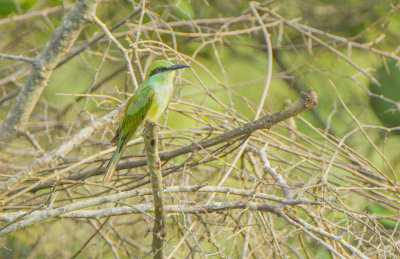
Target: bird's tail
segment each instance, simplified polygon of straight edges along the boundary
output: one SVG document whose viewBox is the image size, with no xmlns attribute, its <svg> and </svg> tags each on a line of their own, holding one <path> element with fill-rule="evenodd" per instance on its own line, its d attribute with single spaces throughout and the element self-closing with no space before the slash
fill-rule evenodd
<svg viewBox="0 0 400 259">
<path fill-rule="evenodd" d="M 120 140 L 112 157 L 107 166 L 107 171 L 105 177 L 103 181 L 103 184 L 107 185 L 110 181 L 116 168 L 121 157 L 123 153 L 123 141 Z"/>
</svg>

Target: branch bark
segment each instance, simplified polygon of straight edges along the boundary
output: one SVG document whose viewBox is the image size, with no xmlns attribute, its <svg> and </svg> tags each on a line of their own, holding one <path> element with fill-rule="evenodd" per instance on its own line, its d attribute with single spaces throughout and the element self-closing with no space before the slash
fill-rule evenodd
<svg viewBox="0 0 400 259">
<path fill-rule="evenodd" d="M 161 167 L 161 163 L 160 159 L 158 155 L 158 144 L 157 127 L 153 121 L 146 120 L 144 128 L 144 140 L 147 158 L 147 163 L 150 175 L 151 183 L 153 194 L 153 202 L 155 218 L 154 217 L 153 237 L 152 248 L 153 258 L 159 259 L 163 258 L 163 248 L 164 238 L 166 235 L 165 220 L 164 199 L 162 178 Z"/>
<path fill-rule="evenodd" d="M 7 193 L 12 190 L 18 186 L 23 182 L 30 177 L 34 176 L 38 171 L 46 167 L 51 163 L 57 163 L 61 157 L 65 156 L 68 153 L 74 148 L 79 145 L 87 139 L 93 134 L 103 129 L 105 126 L 114 121 L 122 115 L 126 102 L 125 102 L 116 109 L 99 119 L 95 121 L 91 124 L 83 129 L 69 140 L 62 144 L 59 148 L 47 153 L 41 158 L 36 160 L 27 168 L 21 171 L 14 175 L 5 182 L 0 185 L 0 198 L 4 203 L 3 199 Z"/>
<path fill-rule="evenodd" d="M 30 212 L 22 211 L 6 213 L 0 213 L 0 221 L 4 221 L 8 223 L 2 226 L 1 233 L 9 233 L 35 224 L 52 218 L 58 217 L 66 213 L 75 211 L 90 207 L 119 201 L 124 199 L 141 196 L 153 195 L 152 189 L 137 189 L 139 190 L 126 191 L 80 201 L 53 209 L 40 209 Z M 316 201 L 295 199 L 288 199 L 263 193 L 260 193 L 249 190 L 239 189 L 228 187 L 207 186 L 203 185 L 181 186 L 172 186 L 165 189 L 163 193 L 192 193 L 212 193 L 216 192 L 221 194 L 230 195 L 236 195 L 242 198 L 246 197 L 254 199 L 269 200 L 284 205 L 294 206 L 302 204 L 321 206 L 323 203 Z M 153 212 L 155 208 L 151 208 L 151 212 Z"/>
<path fill-rule="evenodd" d="M 4 149 L 12 141 L 16 138 L 18 132 L 24 131 L 30 116 L 42 92 L 47 85 L 50 77 L 56 66 L 61 59 L 71 48 L 74 42 L 79 35 L 85 24 L 93 19 L 99 0 L 83 0 L 76 2 L 72 9 L 65 15 L 61 24 L 53 33 L 50 40 L 40 55 L 36 57 L 30 74 L 26 80 L 23 87 L 13 102 L 12 106 L 4 121 L 0 126 L 0 150 Z"/>
<path fill-rule="evenodd" d="M 297 115 L 317 105 L 318 97 L 316 93 L 310 89 L 307 92 L 301 92 L 300 98 L 288 106 L 283 110 L 274 114 L 264 116 L 258 120 L 245 124 L 242 126 L 212 138 L 185 146 L 171 151 L 163 152 L 159 153 L 160 160 L 165 161 L 181 155 L 193 152 L 225 142 L 233 139 L 252 134 L 255 131 L 261 129 L 269 129 L 274 125 L 284 120 Z M 101 167 L 68 177 L 67 180 L 79 181 L 88 177 L 103 174 L 106 172 L 106 167 Z M 135 161 L 120 162 L 116 169 L 118 170 L 135 168 L 147 165 L 147 159 L 133 160 Z M 10 183 L 11 179 L 4 184 L 0 186 L 0 199 L 4 193 L 15 193 L 15 191 L 19 191 L 22 189 L 12 190 L 19 185 L 18 184 Z M 30 190 L 34 192 L 46 188 L 50 188 L 54 186 L 55 182 L 46 182 L 35 187 Z M 29 168 L 23 171 L 26 179 L 31 174 L 36 173 Z M 39 169 L 45 168 L 43 166 L 50 164 L 46 161 Z M 147 181 L 141 185 L 147 184 Z"/>
<path fill-rule="evenodd" d="M 78 207 L 73 204 L 55 209 L 40 211 L 18 215 L 18 217 L 14 219 L 21 220 L 10 224 L 6 224 L 0 231 L 0 237 L 16 231 L 33 225 L 37 223 L 45 221 L 46 219 L 59 217 L 60 218 L 97 218 L 133 214 L 145 214 L 149 217 L 148 213 L 156 213 L 154 206 L 147 204 L 138 204 L 94 210 L 69 210 L 70 206 Z M 202 214 L 227 210 L 234 209 L 245 209 L 267 211 L 277 213 L 277 211 L 283 209 L 283 206 L 278 204 L 262 203 L 249 202 L 241 200 L 238 201 L 210 203 L 205 205 L 166 205 L 164 209 L 164 213 L 179 213 Z M 96 198 L 101 199 L 102 203 L 111 202 L 113 201 L 105 198 Z M 4 218 L 8 216 L 6 215 L 1 217 Z"/>
</svg>

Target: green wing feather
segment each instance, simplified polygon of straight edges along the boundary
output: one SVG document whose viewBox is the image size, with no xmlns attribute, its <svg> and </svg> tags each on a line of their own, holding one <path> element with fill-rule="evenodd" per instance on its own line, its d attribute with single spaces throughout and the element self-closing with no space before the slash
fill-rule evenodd
<svg viewBox="0 0 400 259">
<path fill-rule="evenodd" d="M 117 142 L 117 146 L 115 151 L 107 167 L 107 172 L 103 182 L 105 184 L 109 183 L 115 170 L 119 160 L 129 140 L 146 117 L 151 107 L 154 100 L 154 88 L 144 82 L 144 86 L 140 88 L 136 91 L 134 96 L 128 101 L 125 111 L 123 119 L 120 126 L 117 131 L 115 136 L 111 142 L 113 143 Z"/>
</svg>

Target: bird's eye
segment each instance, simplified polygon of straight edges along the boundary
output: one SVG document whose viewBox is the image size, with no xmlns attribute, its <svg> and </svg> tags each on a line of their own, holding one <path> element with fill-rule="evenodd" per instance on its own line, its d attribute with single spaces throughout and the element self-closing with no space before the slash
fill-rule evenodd
<svg viewBox="0 0 400 259">
<path fill-rule="evenodd" d="M 162 67 L 159 67 L 155 68 L 155 69 L 151 71 L 150 76 L 151 76 L 158 73 L 166 71 L 166 69 Z"/>
</svg>

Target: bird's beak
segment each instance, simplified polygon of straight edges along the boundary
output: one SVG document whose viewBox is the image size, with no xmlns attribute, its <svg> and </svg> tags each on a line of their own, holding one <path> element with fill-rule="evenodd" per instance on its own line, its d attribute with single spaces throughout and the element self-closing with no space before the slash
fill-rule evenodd
<svg viewBox="0 0 400 259">
<path fill-rule="evenodd" d="M 185 68 L 190 68 L 190 66 L 186 65 L 176 64 L 178 65 L 173 65 L 168 68 L 168 70 L 175 70 Z"/>
</svg>

